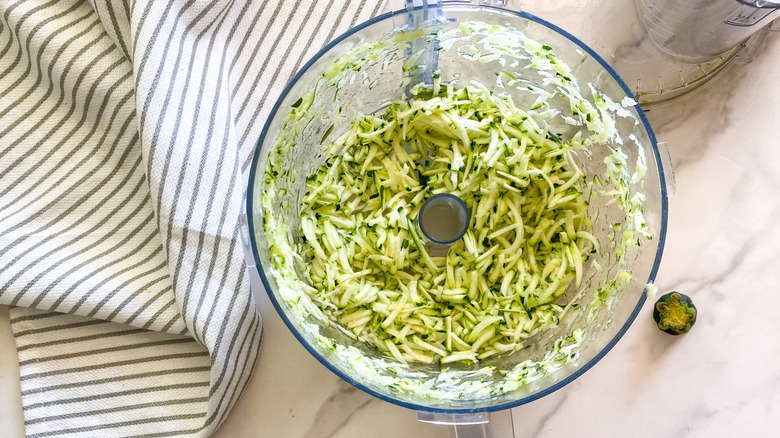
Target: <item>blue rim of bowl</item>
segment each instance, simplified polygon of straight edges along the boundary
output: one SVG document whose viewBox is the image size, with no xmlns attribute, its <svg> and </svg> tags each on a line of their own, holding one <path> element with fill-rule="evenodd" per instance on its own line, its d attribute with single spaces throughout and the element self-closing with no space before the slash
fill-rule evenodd
<svg viewBox="0 0 780 438">
<path fill-rule="evenodd" d="M 270 291 L 270 286 L 259 258 L 254 230 L 253 197 L 257 167 L 261 148 L 271 123 L 285 98 L 305 72 L 330 49 L 355 33 L 378 22 L 408 12 L 404 10 L 385 13 L 356 26 L 336 38 L 325 46 L 302 67 L 284 89 L 269 114 L 258 141 L 253 157 L 249 178 L 249 188 L 247 192 L 246 213 L 249 230 L 250 243 L 254 260 L 264 287 L 278 314 L 292 333 L 305 349 L 325 367 L 344 380 L 364 392 L 395 405 L 418 411 L 451 414 L 467 414 L 505 410 L 531 402 L 554 392 L 575 380 L 596 364 L 615 346 L 635 320 L 646 300 L 647 290 L 642 293 L 634 309 L 624 324 L 608 344 L 589 361 L 561 380 L 538 392 L 514 401 L 481 408 L 454 408 L 432 407 L 413 403 L 381 393 L 363 385 L 325 360 L 300 334 L 284 312 L 280 304 Z M 658 171 L 661 202 L 661 227 L 655 259 L 647 283 L 654 282 L 663 253 L 667 229 L 668 203 L 665 174 L 655 135 L 640 105 L 636 103 L 634 107 L 648 134 Z M 464 8 L 478 10 L 490 10 L 504 14 L 511 14 L 545 26 L 570 40 L 597 61 L 616 81 L 627 96 L 637 101 L 630 89 L 613 68 L 596 52 L 573 35 L 557 26 L 529 13 L 490 6 L 473 6 L 453 3 L 452 8 Z"/>
</svg>

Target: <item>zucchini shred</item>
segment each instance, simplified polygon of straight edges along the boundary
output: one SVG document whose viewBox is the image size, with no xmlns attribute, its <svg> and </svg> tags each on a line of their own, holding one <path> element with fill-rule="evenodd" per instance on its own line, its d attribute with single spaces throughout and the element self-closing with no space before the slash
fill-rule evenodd
<svg viewBox="0 0 780 438">
<path fill-rule="evenodd" d="M 401 362 L 442 363 L 478 360 L 523 349 L 525 339 L 558 324 L 566 305 L 555 302 L 582 282 L 583 263 L 599 246 L 591 231 L 584 175 L 576 165 L 574 156 L 583 146 L 578 133 L 566 141 L 542 128 L 507 96 L 498 96 L 476 83 L 457 89 L 451 85 L 434 90 L 417 87 L 411 100 L 394 102 L 380 115 L 360 115 L 346 132 L 328 146 L 328 158 L 308 179 L 301 214 L 301 252 L 307 260 L 308 296 L 350 336 L 370 344 Z M 441 257 L 430 257 L 413 225 L 426 198 L 439 193 L 451 193 L 461 198 L 472 212 L 468 232 Z"/>
</svg>

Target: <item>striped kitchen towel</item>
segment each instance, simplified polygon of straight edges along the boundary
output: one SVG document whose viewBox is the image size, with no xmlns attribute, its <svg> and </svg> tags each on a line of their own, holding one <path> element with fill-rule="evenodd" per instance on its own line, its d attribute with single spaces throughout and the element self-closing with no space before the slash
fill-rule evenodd
<svg viewBox="0 0 780 438">
<path fill-rule="evenodd" d="M 251 296 L 238 237 L 238 216 L 242 210 L 250 158 L 267 114 L 285 84 L 299 67 L 331 38 L 378 13 L 382 0 L 353 1 L 271 0 L 0 0 L 0 304 L 10 304 L 12 329 L 18 347 L 25 426 L 28 437 L 206 436 L 217 428 L 245 388 L 260 347 L 261 325 Z"/>
</svg>

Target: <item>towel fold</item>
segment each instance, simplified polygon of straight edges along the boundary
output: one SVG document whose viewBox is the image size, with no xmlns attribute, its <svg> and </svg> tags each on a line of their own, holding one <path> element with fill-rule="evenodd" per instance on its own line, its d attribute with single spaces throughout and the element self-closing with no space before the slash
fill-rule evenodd
<svg viewBox="0 0 780 438">
<path fill-rule="evenodd" d="M 383 0 L 352 1 L 98 0 L 0 0 L 0 304 L 11 305 L 11 323 L 18 350 L 27 437 L 206 436 L 219 427 L 247 384 L 260 348 L 261 324 L 251 295 L 238 236 L 238 217 L 244 206 L 246 180 L 254 147 L 269 111 L 289 78 L 330 39 L 378 13 Z"/>
</svg>

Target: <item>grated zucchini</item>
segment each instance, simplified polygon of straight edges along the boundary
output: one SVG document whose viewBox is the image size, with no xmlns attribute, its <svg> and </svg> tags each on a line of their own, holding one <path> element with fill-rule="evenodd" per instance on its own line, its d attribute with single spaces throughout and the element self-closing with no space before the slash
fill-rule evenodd
<svg viewBox="0 0 780 438">
<path fill-rule="evenodd" d="M 573 164 L 572 153 L 584 146 L 575 138 L 565 142 L 556 134 L 545 132 L 508 98 L 496 96 L 477 84 L 468 87 L 427 90 L 416 88 L 414 99 L 392 103 L 383 114 L 359 116 L 345 133 L 327 148 L 331 156 L 308 178 L 301 216 L 302 253 L 310 260 L 311 297 L 323 311 L 357 337 L 402 362 L 469 361 L 521 349 L 526 338 L 557 323 L 563 308 L 555 303 L 573 283 L 576 288 L 582 280 L 582 264 L 587 254 L 597 250 L 583 191 L 585 181 L 582 172 Z M 473 214 L 466 237 L 450 247 L 446 257 L 431 257 L 413 225 L 424 200 L 437 193 L 454 193 L 464 201 Z"/>
</svg>

